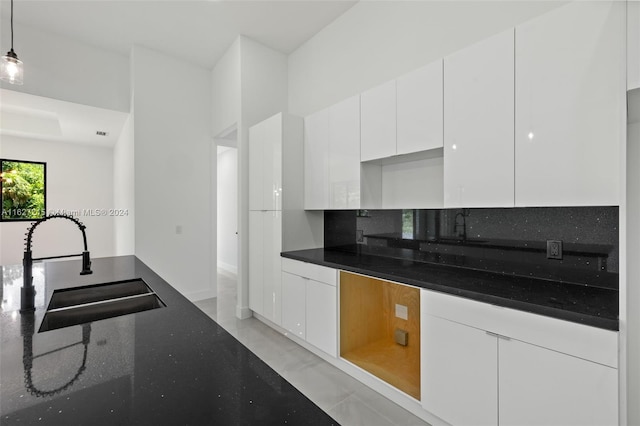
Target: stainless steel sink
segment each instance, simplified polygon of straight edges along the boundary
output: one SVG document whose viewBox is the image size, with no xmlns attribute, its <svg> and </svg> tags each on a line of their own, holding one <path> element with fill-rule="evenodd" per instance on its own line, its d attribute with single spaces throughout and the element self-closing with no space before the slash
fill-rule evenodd
<svg viewBox="0 0 640 426">
<path fill-rule="evenodd" d="M 67 289 L 58 290 L 54 292 L 39 331 L 42 332 L 85 323 L 158 308 L 166 306 L 162 301 L 148 286 L 141 278 L 132 280 L 121 281 Z"/>
</svg>

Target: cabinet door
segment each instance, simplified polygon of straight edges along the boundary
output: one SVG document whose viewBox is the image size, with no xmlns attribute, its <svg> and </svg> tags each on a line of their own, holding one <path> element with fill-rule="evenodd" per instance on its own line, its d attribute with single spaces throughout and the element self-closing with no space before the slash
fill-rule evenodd
<svg viewBox="0 0 640 426">
<path fill-rule="evenodd" d="M 277 114 L 253 126 L 249 130 L 249 200 L 250 210 L 281 210 L 282 174 L 282 114 Z"/>
<path fill-rule="evenodd" d="M 329 188 L 330 200 L 329 205 L 330 209 L 360 209 L 360 111 L 359 96 L 353 96 L 331 107 L 329 111 Z"/>
<path fill-rule="evenodd" d="M 326 109 L 308 116 L 304 120 L 304 208 L 308 210 L 321 210 L 329 208 L 329 110 Z"/>
<path fill-rule="evenodd" d="M 498 338 L 489 335 L 484 331 L 425 314 L 421 326 L 421 371 L 422 405 L 426 410 L 453 425 L 496 425 L 498 421 L 498 390 L 497 386 Z"/>
<path fill-rule="evenodd" d="M 625 2 L 573 2 L 521 25 L 516 28 L 516 145 L 515 156 L 516 206 L 552 206 L 617 205 L 619 201 L 620 150 L 625 126 L 625 23 L 624 18 Z"/>
<path fill-rule="evenodd" d="M 306 280 L 299 276 L 291 274 L 286 272 L 282 272 L 282 327 L 302 339 L 306 339 Z"/>
<path fill-rule="evenodd" d="M 390 157 L 396 154 L 396 81 L 393 80 L 369 90 L 361 94 L 361 161 L 365 161 L 383 158 Z"/>
<path fill-rule="evenodd" d="M 282 250 L 281 238 L 282 232 L 282 212 L 278 211 L 267 211 L 262 213 L 263 219 L 263 285 L 263 316 L 276 324 L 281 325 L 281 258 L 280 254 Z"/>
<path fill-rule="evenodd" d="M 312 280 L 307 280 L 306 291 L 306 338 L 309 343 L 313 345 L 332 356 L 337 357 L 337 319 L 336 300 L 337 296 L 336 287 L 327 284 Z"/>
<path fill-rule="evenodd" d="M 254 126 L 249 129 L 249 210 L 257 211 L 265 209 L 263 191 L 264 170 L 265 164 L 263 160 L 264 146 L 264 141 L 259 127 Z"/>
<path fill-rule="evenodd" d="M 602 426 L 618 424 L 618 373 L 616 369 L 518 341 L 499 339 L 499 415 L 500 423 L 506 425 L 523 425 Z"/>
<path fill-rule="evenodd" d="M 262 160 L 264 164 L 263 171 L 262 187 L 263 199 L 263 209 L 268 210 L 282 210 L 282 143 L 283 131 L 282 114 L 278 114 L 260 123 L 262 135 L 264 140 L 263 147 L 263 156 Z"/>
<path fill-rule="evenodd" d="M 443 61 L 439 60 L 410 73 L 398 79 L 396 84 L 397 110 L 397 154 L 404 154 L 443 147 Z"/>
<path fill-rule="evenodd" d="M 455 53 L 444 60 L 445 87 L 444 92 L 444 203 L 446 208 L 469 207 L 513 207 L 514 203 L 514 34 L 512 29 Z"/>
<path fill-rule="evenodd" d="M 250 211 L 249 216 L 249 306 L 251 310 L 259 314 L 264 315 L 263 303 L 264 267 L 264 230 L 263 219 L 264 213 L 259 211 Z"/>
</svg>

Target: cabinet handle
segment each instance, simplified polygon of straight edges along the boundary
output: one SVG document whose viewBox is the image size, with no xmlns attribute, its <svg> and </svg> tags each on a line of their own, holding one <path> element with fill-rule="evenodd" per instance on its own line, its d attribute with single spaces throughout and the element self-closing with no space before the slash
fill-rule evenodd
<svg viewBox="0 0 640 426">
<path fill-rule="evenodd" d="M 508 341 L 512 340 L 510 339 L 512 338 L 495 333 L 487 331 L 486 330 L 486 334 L 490 336 L 494 337 Z"/>
</svg>

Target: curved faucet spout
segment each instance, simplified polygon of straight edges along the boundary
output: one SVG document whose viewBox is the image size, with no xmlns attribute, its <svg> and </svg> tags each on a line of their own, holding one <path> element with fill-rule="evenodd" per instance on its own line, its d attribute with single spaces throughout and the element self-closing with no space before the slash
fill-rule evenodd
<svg viewBox="0 0 640 426">
<path fill-rule="evenodd" d="M 35 310 L 35 289 L 33 285 L 32 267 L 34 260 L 39 260 L 82 256 L 82 266 L 81 275 L 92 274 L 90 255 L 88 248 L 86 234 L 86 226 L 77 219 L 71 216 L 60 214 L 56 214 L 43 217 L 32 224 L 26 233 L 25 244 L 25 250 L 23 258 L 23 285 L 21 289 L 21 313 L 27 312 L 31 312 Z M 32 256 L 32 240 L 35 229 L 43 222 L 57 218 L 70 220 L 75 223 L 82 233 L 84 249 L 81 254 L 76 254 L 57 256 L 38 258 L 34 259 Z"/>
</svg>

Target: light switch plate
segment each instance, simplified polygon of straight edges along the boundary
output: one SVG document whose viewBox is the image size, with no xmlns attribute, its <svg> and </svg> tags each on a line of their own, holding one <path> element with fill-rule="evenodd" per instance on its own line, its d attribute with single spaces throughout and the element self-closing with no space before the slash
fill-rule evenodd
<svg viewBox="0 0 640 426">
<path fill-rule="evenodd" d="M 408 307 L 404 305 L 396 304 L 395 307 L 395 315 L 396 317 L 401 319 L 406 320 L 408 319 Z"/>
</svg>

